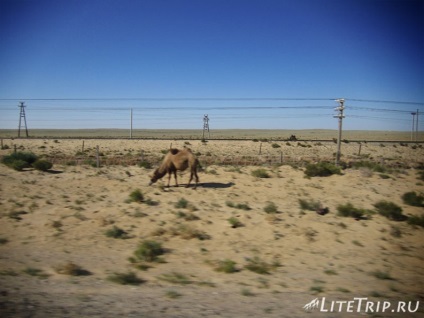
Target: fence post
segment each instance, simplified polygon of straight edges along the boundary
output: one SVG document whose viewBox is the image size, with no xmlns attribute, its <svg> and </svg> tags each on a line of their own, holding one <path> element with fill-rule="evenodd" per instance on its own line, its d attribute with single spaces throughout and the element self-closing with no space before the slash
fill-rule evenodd
<svg viewBox="0 0 424 318">
<path fill-rule="evenodd" d="M 99 146 L 97 144 L 96 149 L 96 165 L 98 169 L 100 166 L 99 150 Z"/>
<path fill-rule="evenodd" d="M 260 142 L 259 155 L 261 155 L 262 142 Z"/>
<path fill-rule="evenodd" d="M 82 144 L 82 153 L 84 153 L 84 142 L 85 142 L 83 139 Z"/>
<path fill-rule="evenodd" d="M 360 141 L 359 145 L 358 156 L 362 155 L 361 154 L 361 150 L 362 144 Z"/>
<path fill-rule="evenodd" d="M 283 153 L 284 152 L 280 151 L 280 164 L 283 164 Z"/>
</svg>

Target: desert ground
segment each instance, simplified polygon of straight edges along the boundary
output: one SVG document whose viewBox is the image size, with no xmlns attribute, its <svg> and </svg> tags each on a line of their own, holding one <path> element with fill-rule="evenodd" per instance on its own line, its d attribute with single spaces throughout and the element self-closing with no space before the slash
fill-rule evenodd
<svg viewBox="0 0 424 318">
<path fill-rule="evenodd" d="M 391 220 L 375 212 L 375 204 L 383 199 L 399 206 L 406 217 L 424 215 L 424 207 L 407 205 L 401 197 L 408 192 L 424 193 L 422 174 L 424 151 L 422 144 L 371 142 L 343 142 L 342 148 L 343 173 L 324 177 L 305 177 L 306 164 L 335 158 L 336 144 L 332 142 L 304 141 L 269 141 L 261 137 L 256 140 L 212 140 L 205 142 L 198 140 L 58 139 L 4 139 L 0 157 L 15 151 L 30 151 L 55 163 L 48 173 L 29 168 L 18 172 L 0 163 L 0 316 L 5 317 L 323 317 L 424 317 L 424 228 L 407 222 Z M 149 187 L 150 177 L 169 147 L 189 147 L 198 157 L 202 167 L 199 172 L 200 182 L 197 188 L 187 187 L 188 171 L 178 175 L 180 187 L 165 187 L 166 177 Z M 322 312 L 317 309 L 307 312 L 303 307 L 315 299 L 328 301 L 349 301 L 359 297 L 375 303 L 387 301 L 393 306 L 387 312 L 365 310 Z M 160 244 L 162 256 L 141 260 L 136 252 L 146 242 Z M 348 203 L 366 213 L 358 218 L 340 216 L 337 208 Z M 416 312 L 398 313 L 392 310 L 399 301 L 420 303 Z M 357 161 L 371 161 L 386 169 L 377 172 L 368 167 L 354 168 L 351 163 Z M 329 212 L 322 216 L 302 202 Z M 143 199 L 133 200 L 136 189 Z M 267 177 L 257 176 L 258 169 L 266 173 Z"/>
</svg>

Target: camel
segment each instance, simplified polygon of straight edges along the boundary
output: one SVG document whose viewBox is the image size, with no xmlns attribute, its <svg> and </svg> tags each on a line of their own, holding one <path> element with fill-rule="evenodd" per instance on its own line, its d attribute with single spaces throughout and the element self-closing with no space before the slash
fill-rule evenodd
<svg viewBox="0 0 424 318">
<path fill-rule="evenodd" d="M 190 149 L 186 148 L 181 150 L 177 149 L 170 149 L 168 153 L 165 156 L 160 166 L 154 172 L 149 185 L 151 185 L 163 177 L 168 173 L 168 183 L 167 187 L 171 186 L 170 185 L 171 174 L 174 174 L 175 182 L 178 188 L 177 171 L 183 171 L 190 167 L 190 178 L 188 183 L 186 187 L 189 187 L 191 181 L 195 176 L 195 183 L 194 189 L 196 189 L 199 179 L 197 173 L 197 167 L 199 164 L 198 160 L 193 154 Z"/>
</svg>

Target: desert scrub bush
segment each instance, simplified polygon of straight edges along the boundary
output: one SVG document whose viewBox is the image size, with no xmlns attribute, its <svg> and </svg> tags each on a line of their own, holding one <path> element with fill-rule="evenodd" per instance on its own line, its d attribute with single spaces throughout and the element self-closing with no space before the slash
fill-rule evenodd
<svg viewBox="0 0 424 318">
<path fill-rule="evenodd" d="M 22 171 L 25 168 L 31 167 L 32 164 L 37 161 L 38 157 L 34 154 L 30 152 L 16 152 L 9 155 L 4 156 L 2 159 L 2 163 L 11 168 L 18 171 Z"/>
<path fill-rule="evenodd" d="M 302 199 L 299 199 L 298 201 L 301 209 L 304 210 L 316 211 L 322 207 L 322 204 L 318 201 Z"/>
<path fill-rule="evenodd" d="M 351 203 L 345 203 L 347 204 L 338 205 L 337 207 L 338 215 L 344 217 L 352 217 L 355 219 L 361 219 L 365 218 L 365 215 L 368 214 L 368 211 L 364 209 L 355 208 Z"/>
<path fill-rule="evenodd" d="M 80 266 L 74 263 L 70 262 L 62 264 L 55 266 L 54 269 L 58 274 L 60 274 L 74 276 L 84 276 L 91 275 L 91 273 Z"/>
<path fill-rule="evenodd" d="M 352 167 L 355 169 L 366 168 L 371 170 L 372 171 L 376 172 L 383 173 L 387 172 L 387 168 L 377 163 L 370 161 L 359 161 L 354 163 L 353 162 Z"/>
<path fill-rule="evenodd" d="M 214 270 L 218 272 L 229 273 L 234 273 L 239 271 L 236 266 L 236 262 L 233 261 L 228 259 L 224 259 L 226 260 L 219 260 L 215 262 L 214 261 L 213 267 L 214 265 Z"/>
<path fill-rule="evenodd" d="M 248 258 L 246 259 L 247 263 L 244 267 L 246 269 L 259 274 L 270 274 L 272 267 L 271 265 L 261 260 L 259 257 L 255 256 L 254 258 Z"/>
<path fill-rule="evenodd" d="M 232 228 L 236 228 L 244 226 L 243 225 L 243 224 L 239 219 L 235 217 L 232 217 L 226 220 L 230 223 L 230 224 Z"/>
<path fill-rule="evenodd" d="M 321 177 L 330 176 L 334 174 L 341 174 L 341 169 L 333 164 L 326 162 L 319 162 L 321 163 L 313 164 L 309 164 L 306 166 L 305 175 L 308 177 L 313 177 L 317 176 Z"/>
<path fill-rule="evenodd" d="M 130 259 L 130 261 L 135 262 L 139 261 L 154 262 L 160 262 L 164 261 L 159 257 L 165 253 L 165 251 L 161 243 L 154 241 L 150 240 L 146 240 L 146 241 L 141 242 L 134 253 L 135 259 L 134 258 Z"/>
<path fill-rule="evenodd" d="M 9 242 L 10 241 L 6 238 L 2 237 L 0 237 L 0 245 L 3 245 Z"/>
<path fill-rule="evenodd" d="M 269 174 L 265 169 L 261 168 L 259 169 L 253 170 L 251 173 L 251 175 L 257 178 L 270 178 L 270 176 Z"/>
<path fill-rule="evenodd" d="M 410 192 L 408 192 L 403 194 L 402 197 L 403 202 L 411 206 L 423 207 L 424 205 L 424 197 L 423 195 L 419 195 L 414 191 Z"/>
<path fill-rule="evenodd" d="M 196 238 L 200 240 L 206 240 L 210 239 L 210 237 L 206 232 L 184 224 L 181 224 L 181 225 L 171 228 L 169 231 L 171 235 L 178 236 L 182 238 L 187 240 L 189 239 Z"/>
<path fill-rule="evenodd" d="M 145 282 L 141 279 L 133 272 L 129 272 L 127 273 L 115 273 L 109 276 L 108 277 L 107 279 L 112 282 L 124 285 L 139 285 Z"/>
<path fill-rule="evenodd" d="M 419 226 L 424 228 L 424 215 L 418 216 L 414 215 L 409 217 L 408 218 L 407 223 L 411 225 L 414 225 Z"/>
<path fill-rule="evenodd" d="M 389 273 L 378 270 L 374 271 L 369 273 L 378 279 L 383 280 L 394 280 Z"/>
<path fill-rule="evenodd" d="M 227 201 L 226 204 L 229 208 L 230 207 L 242 210 L 251 210 L 250 206 L 246 203 L 240 203 L 236 204 L 230 201 Z"/>
<path fill-rule="evenodd" d="M 189 206 L 189 202 L 186 199 L 182 198 L 174 205 L 176 209 L 177 208 L 181 208 L 184 209 L 188 207 Z"/>
<path fill-rule="evenodd" d="M 149 162 L 145 160 L 141 161 L 138 165 L 139 167 L 147 169 L 152 169 L 152 164 Z"/>
<path fill-rule="evenodd" d="M 130 238 L 129 234 L 124 230 L 114 225 L 111 229 L 108 229 L 105 233 L 106 236 L 111 238 L 122 239 L 126 239 Z"/>
<path fill-rule="evenodd" d="M 139 203 L 144 201 L 144 196 L 140 189 L 137 189 L 131 192 L 127 201 L 129 203 L 133 202 L 137 202 Z"/>
<path fill-rule="evenodd" d="M 42 159 L 38 160 L 33 163 L 33 167 L 37 170 L 42 171 L 46 171 L 50 170 L 53 166 L 54 165 L 50 162 L 45 160 L 40 160 Z"/>
<path fill-rule="evenodd" d="M 376 210 L 380 215 L 384 216 L 390 220 L 397 221 L 404 221 L 408 218 L 402 213 L 402 208 L 395 204 L 395 203 L 383 200 L 374 204 L 374 206 Z"/>
<path fill-rule="evenodd" d="M 272 148 L 281 148 L 281 146 L 279 144 L 275 143 L 273 143 L 272 146 Z"/>
<path fill-rule="evenodd" d="M 184 285 L 191 284 L 194 282 L 185 275 L 177 272 L 172 272 L 168 274 L 163 274 L 158 276 L 158 279 L 161 280 L 165 281 L 170 283 Z"/>
<path fill-rule="evenodd" d="M 42 270 L 37 268 L 29 267 L 28 267 L 23 270 L 23 272 L 26 274 L 43 279 L 47 278 L 50 276 Z"/>
<path fill-rule="evenodd" d="M 273 214 L 278 213 L 278 209 L 274 202 L 268 202 L 264 208 L 264 212 L 266 212 L 268 214 Z"/>
</svg>

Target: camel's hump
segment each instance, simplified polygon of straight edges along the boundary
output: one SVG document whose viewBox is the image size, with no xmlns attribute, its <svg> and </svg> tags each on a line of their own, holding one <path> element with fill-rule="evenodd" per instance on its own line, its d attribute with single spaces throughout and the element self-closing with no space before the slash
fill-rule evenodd
<svg viewBox="0 0 424 318">
<path fill-rule="evenodd" d="M 172 155 L 176 155 L 179 151 L 179 149 L 173 148 L 172 147 L 169 151 Z"/>
</svg>

